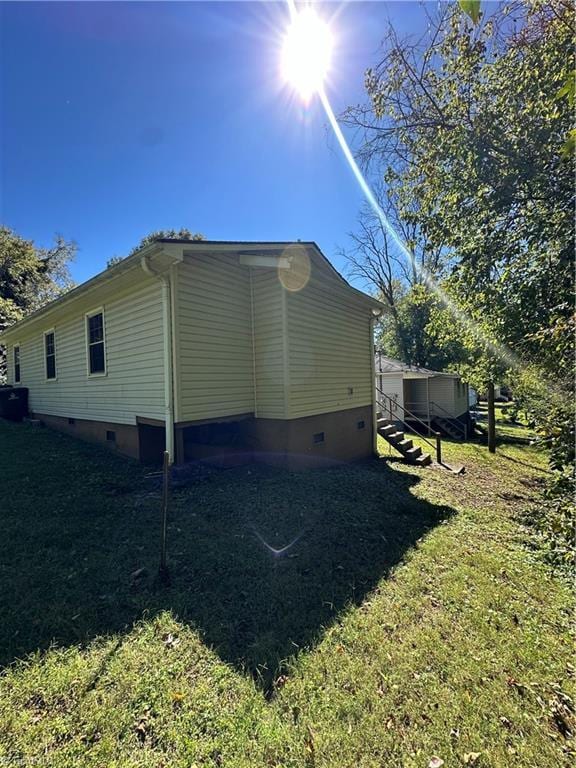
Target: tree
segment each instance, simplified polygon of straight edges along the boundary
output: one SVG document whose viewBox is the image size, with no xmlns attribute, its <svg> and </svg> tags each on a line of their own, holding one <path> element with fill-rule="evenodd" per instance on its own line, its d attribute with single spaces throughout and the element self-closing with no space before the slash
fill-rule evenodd
<svg viewBox="0 0 576 768">
<path fill-rule="evenodd" d="M 567 0 L 515 0 L 507 5 L 478 4 L 477 0 L 461 0 L 460 6 L 444 4 L 431 16 L 429 33 L 421 41 L 400 40 L 392 27 L 386 32 L 383 59 L 365 75 L 370 104 L 348 110 L 343 119 L 365 132 L 360 154 L 365 166 L 385 179 L 390 166 L 396 174 L 394 194 L 399 186 L 412 196 L 419 226 L 431 243 L 441 245 L 451 264 L 440 286 L 453 315 L 448 323 L 444 309 L 431 318 L 430 330 L 452 344 L 456 339 L 467 355 L 461 366 L 483 377 L 487 385 L 509 372 L 549 451 L 552 474 L 538 524 L 547 534 L 555 553 L 562 558 L 568 554 L 573 523 L 574 449 L 573 389 L 574 385 L 574 128 L 574 20 L 572 3 Z"/>
<path fill-rule="evenodd" d="M 75 256 L 77 248 L 75 242 L 68 242 L 60 235 L 55 235 L 54 244 L 49 248 L 37 248 L 32 241 L 26 240 L 7 227 L 0 225 L 0 331 L 61 295 L 73 286 L 68 266 Z M 0 349 L 0 381 L 5 379 L 5 354 Z"/>
<path fill-rule="evenodd" d="M 442 248 L 437 246 L 431 247 L 418 225 L 417 219 L 409 209 L 408 205 L 379 186 L 375 196 L 391 224 L 409 246 L 411 259 L 399 252 L 389 231 L 380 218 L 368 204 L 364 205 L 359 215 L 357 231 L 349 234 L 353 246 L 347 249 L 341 249 L 340 253 L 348 263 L 348 274 L 360 280 L 388 307 L 389 311 L 380 322 L 380 338 L 389 354 L 399 357 L 409 364 L 429 366 L 434 353 L 422 332 L 428 321 L 428 310 L 433 298 L 427 287 L 426 275 L 440 276 L 443 268 Z"/>
<path fill-rule="evenodd" d="M 159 239 L 171 238 L 176 239 L 193 241 L 201 241 L 205 239 L 204 235 L 199 233 L 193 233 L 186 228 L 182 228 L 179 230 L 172 229 L 168 230 L 162 230 L 154 231 L 142 238 L 138 245 L 133 248 L 128 255 L 131 255 L 145 246 Z"/>
<path fill-rule="evenodd" d="M 110 268 L 123 261 L 125 257 L 116 255 L 111 257 L 107 260 L 106 266 L 108 270 L 109 267 Z"/>
<path fill-rule="evenodd" d="M 132 255 L 142 248 L 152 243 L 156 240 L 170 238 L 182 240 L 196 241 L 200 241 L 205 239 L 204 235 L 197 233 L 193 233 L 185 227 L 178 230 L 160 230 L 154 231 L 143 237 L 137 245 L 131 249 L 128 256 Z M 121 262 L 126 257 L 120 256 L 114 256 L 107 260 L 107 269 Z"/>
<path fill-rule="evenodd" d="M 366 166 L 386 180 L 392 169 L 394 176 L 393 194 L 411 195 L 419 227 L 431 243 L 447 252 L 451 267 L 442 287 L 476 329 L 478 337 L 471 346 L 470 359 L 488 374 L 496 369 L 544 361 L 541 332 L 568 318 L 573 286 L 572 261 L 574 235 L 572 163 L 566 160 L 565 143 L 573 122 L 565 89 L 572 56 L 573 24 L 571 4 L 560 0 L 536 0 L 493 9 L 484 18 L 478 17 L 476 4 L 469 3 L 469 18 L 455 5 L 443 4 L 437 15 L 430 15 L 430 34 L 417 42 L 400 40 L 392 27 L 385 34 L 385 57 L 365 75 L 370 105 L 348 110 L 343 119 L 364 131 L 365 142 L 359 153 Z M 513 355 L 502 354 L 502 344 L 513 350 Z"/>
<path fill-rule="evenodd" d="M 555 98 L 572 55 L 573 32 L 571 6 L 560 1 L 514 5 L 514 19 L 503 13 L 475 26 L 454 7 L 443 11 L 432 37 L 433 45 L 392 50 L 368 82 L 375 109 L 389 112 L 409 161 L 405 166 L 402 183 L 416 195 L 419 223 L 431 241 L 450 250 L 455 257 L 452 279 L 452 294 L 481 308 L 493 319 L 496 337 L 528 357 L 538 358 L 541 351 L 533 336 L 534 328 L 549 327 L 557 306 L 570 298 L 572 289 L 573 213 L 573 168 L 561 155 L 564 139 L 573 121 L 569 105 Z M 384 131 L 384 151 L 391 142 Z"/>
</svg>

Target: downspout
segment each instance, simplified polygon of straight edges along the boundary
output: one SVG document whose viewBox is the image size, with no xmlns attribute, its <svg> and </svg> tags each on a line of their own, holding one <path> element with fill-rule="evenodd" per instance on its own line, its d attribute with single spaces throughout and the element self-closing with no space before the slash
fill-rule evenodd
<svg viewBox="0 0 576 768">
<path fill-rule="evenodd" d="M 377 409 L 378 405 L 377 403 L 376 380 L 375 357 L 374 330 L 376 321 L 380 315 L 379 311 L 377 315 L 373 313 L 370 318 L 369 325 L 369 331 L 371 370 L 372 413 L 372 447 L 374 456 L 378 457 Z"/>
<path fill-rule="evenodd" d="M 163 325 L 164 371 L 164 385 L 165 394 L 164 398 L 165 410 L 165 449 L 169 456 L 169 463 L 172 464 L 174 460 L 174 413 L 173 380 L 172 337 L 172 318 L 171 285 L 169 276 L 159 273 L 150 267 L 147 257 L 142 256 L 140 263 L 142 268 L 145 273 L 160 280 L 162 289 Z"/>
</svg>

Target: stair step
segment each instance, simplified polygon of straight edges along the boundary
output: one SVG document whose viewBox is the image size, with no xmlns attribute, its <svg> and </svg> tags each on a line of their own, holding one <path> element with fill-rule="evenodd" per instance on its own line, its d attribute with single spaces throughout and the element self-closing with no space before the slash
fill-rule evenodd
<svg viewBox="0 0 576 768">
<path fill-rule="evenodd" d="M 455 440 L 460 440 L 464 439 L 465 435 L 464 427 L 460 428 L 451 422 L 443 418 L 437 417 L 435 420 L 438 426 L 441 430 L 443 432 L 451 438 Z"/>
<path fill-rule="evenodd" d="M 385 419 L 379 419 L 377 422 L 377 427 L 380 428 L 390 427 L 394 426 L 389 420 Z"/>
<path fill-rule="evenodd" d="M 405 452 L 405 456 L 411 460 L 414 460 L 418 458 L 422 453 L 422 449 L 418 446 L 417 446 L 410 449 Z"/>
<path fill-rule="evenodd" d="M 420 466 L 426 466 L 431 463 L 431 458 L 430 454 L 423 454 L 422 449 L 418 446 L 414 446 L 412 439 L 405 439 L 404 432 L 397 431 L 395 425 L 387 424 L 384 426 L 379 426 L 378 433 L 382 436 L 397 450 L 403 455 L 408 462 Z"/>
</svg>

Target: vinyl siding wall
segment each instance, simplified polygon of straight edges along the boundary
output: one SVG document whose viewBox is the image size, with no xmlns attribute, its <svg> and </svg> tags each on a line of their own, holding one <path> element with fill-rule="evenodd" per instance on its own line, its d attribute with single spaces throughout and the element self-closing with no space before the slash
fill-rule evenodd
<svg viewBox="0 0 576 768">
<path fill-rule="evenodd" d="M 35 413 L 124 424 L 136 424 L 136 416 L 164 419 L 164 390 L 162 308 L 160 287 L 157 281 L 146 280 L 122 296 L 105 298 L 93 296 L 90 304 L 80 301 L 34 325 L 22 330 L 21 335 L 7 346 L 9 383 L 14 383 L 13 348 L 19 341 L 21 362 L 21 385 L 29 389 L 29 408 Z M 106 342 L 106 375 L 89 377 L 87 373 L 86 324 L 85 313 L 103 307 Z M 44 331 L 54 328 L 56 356 L 56 380 L 45 380 Z"/>
<path fill-rule="evenodd" d="M 384 397 L 381 397 L 379 391 L 376 398 L 380 400 L 381 407 L 384 417 L 389 417 L 396 418 L 400 420 L 404 420 L 404 390 L 402 374 L 384 374 L 376 371 L 376 385 L 382 392 L 397 403 L 399 407 L 393 407 L 391 401 Z"/>
<path fill-rule="evenodd" d="M 314 261 L 312 278 L 302 291 L 290 292 L 283 287 L 276 268 L 250 268 L 240 265 L 236 254 L 224 257 L 188 257 L 178 268 L 176 299 L 177 335 L 176 343 L 178 408 L 176 416 L 178 422 L 195 421 L 252 413 L 258 418 L 289 419 L 372 405 L 371 343 L 369 333 L 370 309 L 349 295 L 347 288 Z"/>
<path fill-rule="evenodd" d="M 458 387 L 458 380 L 450 377 L 440 376 L 435 376 L 428 379 L 429 383 L 430 413 L 434 416 L 455 418 L 468 410 L 467 393 L 467 387 L 460 382 L 460 395 Z M 426 395 L 426 379 L 416 380 L 405 380 L 406 402 L 406 407 L 411 408 L 411 404 L 420 404 L 419 412 L 425 413 Z"/>
<path fill-rule="evenodd" d="M 456 416 L 454 398 L 456 383 L 454 379 L 447 377 L 435 377 L 430 379 L 429 388 L 431 402 L 434 404 L 431 408 L 432 413 L 441 417 L 445 415 Z M 440 407 L 434 407 L 435 404 Z"/>
<path fill-rule="evenodd" d="M 287 400 L 288 418 L 294 418 L 354 408 L 372 404 L 373 390 L 372 356 L 373 346 L 370 336 L 370 309 L 350 298 L 348 290 L 329 274 L 324 274 L 317 263 L 313 261 L 311 278 L 301 291 L 286 292 L 287 313 L 288 373 L 289 394 Z"/>
<path fill-rule="evenodd" d="M 255 394 L 256 405 L 255 416 L 261 418 L 286 418 L 286 390 L 287 372 L 285 367 L 287 350 L 285 333 L 286 325 L 286 303 L 285 290 L 280 283 L 276 269 L 258 269 L 250 269 L 252 285 L 254 329 L 254 368 L 256 381 Z"/>
<path fill-rule="evenodd" d="M 312 277 L 302 290 L 292 292 L 283 287 L 276 268 L 249 267 L 239 264 L 238 253 L 185 255 L 184 261 L 171 269 L 172 278 L 175 421 L 181 423 L 230 418 L 248 413 L 266 419 L 291 419 L 372 405 L 373 391 L 369 305 L 359 301 L 319 260 L 312 259 Z M 137 416 L 164 421 L 164 364 L 162 292 L 161 281 L 146 277 L 139 269 L 70 304 L 23 330 L 19 338 L 10 338 L 8 349 L 9 381 L 13 381 L 13 345 L 20 341 L 22 384 L 30 389 L 30 407 L 35 413 L 134 425 Z M 87 376 L 85 313 L 103 306 L 105 315 L 107 376 Z M 45 380 L 43 331 L 55 329 L 57 380 Z"/>
<path fill-rule="evenodd" d="M 175 311 L 176 315 L 175 346 L 177 359 L 176 368 L 176 388 L 177 396 L 176 421 L 183 422 L 239 415 L 254 412 L 254 372 L 252 341 L 252 329 L 249 270 L 238 263 L 238 256 L 232 255 L 186 256 L 184 262 L 176 269 Z"/>
<path fill-rule="evenodd" d="M 448 377 L 436 377 L 430 380 L 430 399 L 442 407 L 441 409 L 437 408 L 433 411 L 440 416 L 446 416 L 445 410 L 454 418 L 460 416 L 468 410 L 468 387 L 461 380 Z"/>
</svg>

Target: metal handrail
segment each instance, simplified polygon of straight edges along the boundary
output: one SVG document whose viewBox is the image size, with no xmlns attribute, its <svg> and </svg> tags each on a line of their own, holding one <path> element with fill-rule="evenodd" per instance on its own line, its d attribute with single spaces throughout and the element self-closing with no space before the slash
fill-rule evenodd
<svg viewBox="0 0 576 768">
<path fill-rule="evenodd" d="M 391 417 L 392 415 L 392 408 L 396 409 L 398 408 L 415 420 L 421 424 L 428 430 L 431 426 L 423 421 L 417 416 L 403 406 L 398 403 L 385 393 L 376 385 L 376 392 L 383 396 L 392 404 L 389 407 Z M 434 431 L 434 433 L 436 440 L 436 445 L 432 444 L 431 442 L 421 435 L 419 437 L 436 451 L 437 461 L 441 465 L 441 433 Z"/>
<path fill-rule="evenodd" d="M 467 438 L 467 429 L 465 425 L 461 425 L 456 421 L 456 425 L 453 420 L 454 418 L 449 412 L 440 405 L 434 401 L 430 401 L 430 404 L 435 406 L 445 414 L 450 420 L 451 425 L 454 425 L 461 431 L 465 441 Z"/>
</svg>

